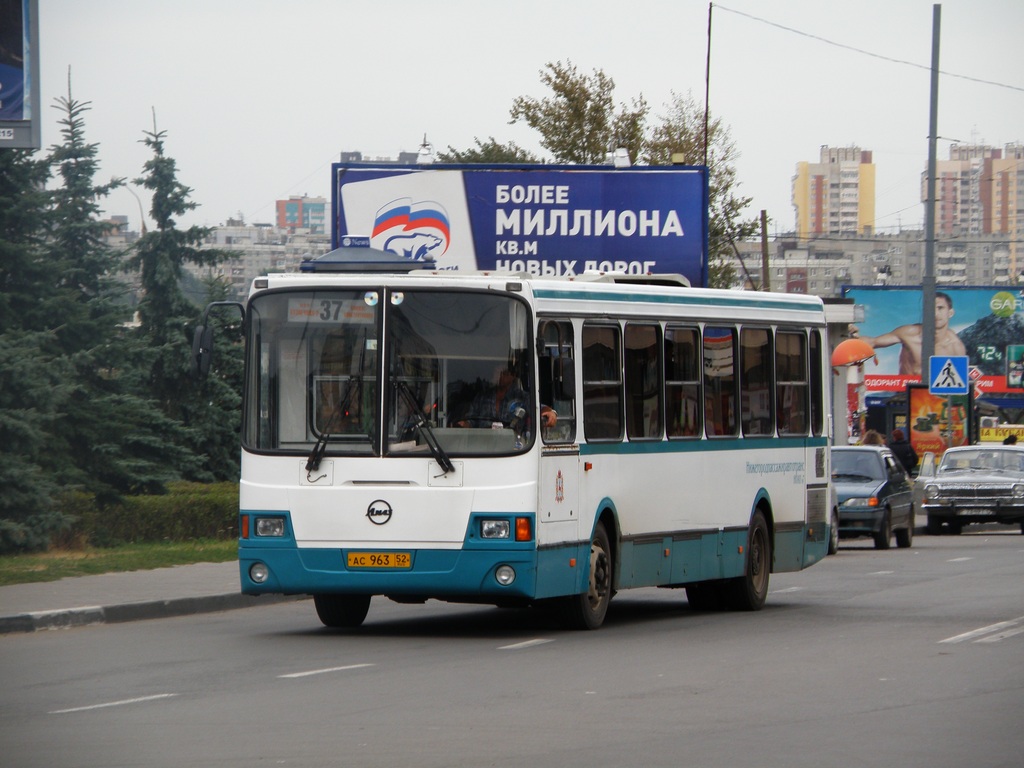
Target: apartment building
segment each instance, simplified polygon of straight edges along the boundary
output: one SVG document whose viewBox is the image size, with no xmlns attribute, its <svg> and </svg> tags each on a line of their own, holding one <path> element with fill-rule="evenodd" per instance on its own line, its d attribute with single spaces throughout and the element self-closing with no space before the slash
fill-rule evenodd
<svg viewBox="0 0 1024 768">
<path fill-rule="evenodd" d="M 924 276 L 925 258 L 925 233 L 920 230 L 906 230 L 897 234 L 873 236 L 841 236 L 807 240 L 793 234 L 777 238 L 770 246 L 768 284 L 772 291 L 805 293 L 826 297 L 840 297 L 843 285 L 920 285 Z M 1011 251 L 1013 244 L 1002 234 L 983 234 L 967 239 L 952 237 L 936 239 L 934 275 L 938 285 L 1020 285 L 1021 276 L 1014 266 Z M 741 263 L 739 273 L 744 279 L 744 287 L 763 285 L 760 243 L 738 243 Z"/>
<path fill-rule="evenodd" d="M 1018 275 L 1024 268 L 1020 242 L 1024 236 L 1024 144 L 1010 143 L 1001 148 L 976 144 L 952 144 L 949 150 L 949 159 L 936 162 L 935 229 L 939 238 L 959 238 L 965 241 L 984 235 L 1002 236 L 1009 246 L 1010 272 Z M 927 170 L 921 176 L 921 201 L 927 205 Z"/>
<path fill-rule="evenodd" d="M 796 233 L 798 238 L 805 239 L 823 235 L 870 235 L 874 232 L 875 210 L 875 169 L 871 152 L 855 146 L 845 147 L 830 147 L 822 144 L 818 163 L 803 161 L 797 163 L 796 173 L 792 180 L 792 199 L 796 216 Z"/>
<path fill-rule="evenodd" d="M 311 234 L 326 234 L 326 222 L 327 200 L 322 197 L 292 196 L 285 200 L 276 200 L 276 225 L 278 229 L 287 231 L 292 234 L 303 232 Z"/>
</svg>

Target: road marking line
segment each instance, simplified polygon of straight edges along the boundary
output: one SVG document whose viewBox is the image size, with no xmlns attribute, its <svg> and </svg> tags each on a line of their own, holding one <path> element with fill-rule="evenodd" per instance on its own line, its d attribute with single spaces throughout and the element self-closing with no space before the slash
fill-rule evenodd
<svg viewBox="0 0 1024 768">
<path fill-rule="evenodd" d="M 770 594 L 777 594 L 790 593 L 800 591 L 804 589 L 803 587 L 790 587 L 777 590 L 772 590 Z"/>
<path fill-rule="evenodd" d="M 891 575 L 895 573 L 896 572 L 889 570 L 885 570 L 887 571 L 882 571 L 872 572 L 867 575 Z"/>
<path fill-rule="evenodd" d="M 517 650 L 540 645 L 554 641 L 551 639 L 547 639 L 539 638 L 499 647 L 498 650 Z"/>
<path fill-rule="evenodd" d="M 47 714 L 62 714 L 86 711 L 133 704 L 174 697 L 180 695 L 175 693 L 166 693 L 117 701 L 60 710 L 51 711 Z"/>
<path fill-rule="evenodd" d="M 947 562 L 963 562 L 968 561 L 974 559 L 971 557 L 963 556 L 965 557 L 952 558 L 954 559 L 947 560 Z"/>
<path fill-rule="evenodd" d="M 376 665 L 369 663 L 358 664 L 327 668 L 287 674 L 278 675 L 278 678 L 287 679 L 293 679 L 317 675 L 362 668 L 371 667 Z"/>
<path fill-rule="evenodd" d="M 1013 628 L 1024 622 L 1024 616 L 1019 618 L 998 623 L 977 629 L 938 641 L 939 643 L 948 644 L 953 644 L 961 642 L 997 632 L 1001 630 Z"/>
<path fill-rule="evenodd" d="M 978 639 L 974 642 L 981 643 L 992 643 L 1000 641 L 1016 635 L 1024 633 L 1024 627 L 1018 627 L 1016 628 Z"/>
</svg>

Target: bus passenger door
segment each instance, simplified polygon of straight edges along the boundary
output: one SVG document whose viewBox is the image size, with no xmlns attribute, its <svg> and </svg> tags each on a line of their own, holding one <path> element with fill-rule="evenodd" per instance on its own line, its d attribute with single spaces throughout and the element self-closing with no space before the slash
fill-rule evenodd
<svg viewBox="0 0 1024 768">
<path fill-rule="evenodd" d="M 557 415 L 555 425 L 541 428 L 540 464 L 538 478 L 538 540 L 539 552 L 538 597 L 569 594 L 576 590 L 577 568 L 569 564 L 578 562 L 581 538 L 588 538 L 591 532 L 580 530 L 580 454 L 577 440 L 576 379 L 572 321 L 548 319 L 540 322 L 538 328 L 538 377 L 541 406 L 553 409 Z"/>
<path fill-rule="evenodd" d="M 578 549 L 581 537 L 589 537 L 589 531 L 580 531 L 580 494 L 579 490 L 580 460 L 578 445 L 542 446 L 538 484 L 538 528 L 537 533 L 539 552 L 538 597 L 568 594 L 574 591 L 577 570 L 569 563 L 579 557 Z"/>
</svg>

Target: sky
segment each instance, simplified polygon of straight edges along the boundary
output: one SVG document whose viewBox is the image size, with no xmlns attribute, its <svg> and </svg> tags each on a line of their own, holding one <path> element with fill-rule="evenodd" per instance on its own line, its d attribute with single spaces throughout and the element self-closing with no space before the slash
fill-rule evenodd
<svg viewBox="0 0 1024 768">
<path fill-rule="evenodd" d="M 425 137 L 438 150 L 471 148 L 476 138 L 516 143 L 544 157 L 537 134 L 522 123 L 509 125 L 510 106 L 517 96 L 546 98 L 539 74 L 548 62 L 570 62 L 584 75 L 599 69 L 614 80 L 616 105 L 644 95 L 656 123 L 675 92 L 704 103 L 708 53 L 709 3 L 705 0 L 515 0 L 173 0 L 39 0 L 42 137 L 44 149 L 61 141 L 55 99 L 68 96 L 69 71 L 73 98 L 91 105 L 84 117 L 87 142 L 99 144 L 98 185 L 114 177 L 138 179 L 151 152 L 141 143 L 146 131 L 165 130 L 165 149 L 198 207 L 178 220 L 178 226 L 217 226 L 240 216 L 248 223 L 274 222 L 276 200 L 295 195 L 331 197 L 331 165 L 342 151 L 360 151 L 368 159 L 417 150 Z M 708 99 L 711 114 L 723 120 L 736 146 L 737 195 L 752 198 L 746 216 L 768 211 L 771 235 L 794 230 L 791 182 L 799 161 L 817 162 L 822 144 L 871 150 L 876 168 L 876 230 L 922 227 L 921 174 L 927 167 L 934 3 L 921 0 L 730 0 L 712 5 Z M 1024 4 L 1018 0 L 946 0 L 941 8 L 937 156 L 946 160 L 951 143 L 1024 143 Z M 151 227 L 147 190 L 135 184 L 106 198 L 105 213 L 127 215 L 131 229 L 139 229 L 141 200 Z"/>
</svg>

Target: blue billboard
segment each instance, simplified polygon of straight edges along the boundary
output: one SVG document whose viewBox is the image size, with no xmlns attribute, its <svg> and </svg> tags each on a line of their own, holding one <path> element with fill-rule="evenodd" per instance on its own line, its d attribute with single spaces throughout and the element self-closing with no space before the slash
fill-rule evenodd
<svg viewBox="0 0 1024 768">
<path fill-rule="evenodd" d="M 0 0 L 0 150 L 8 148 L 37 149 L 41 147 L 39 96 L 39 45 L 38 0 Z"/>
<path fill-rule="evenodd" d="M 607 166 L 490 165 L 388 165 L 360 163 L 332 165 L 332 244 L 337 249 L 348 237 L 369 237 L 371 246 L 416 261 L 433 260 L 439 269 L 518 271 L 544 276 L 573 276 L 589 271 L 622 272 L 629 274 L 676 273 L 684 275 L 695 287 L 707 284 L 708 204 L 707 172 L 704 167 L 675 166 L 614 169 Z"/>
</svg>

